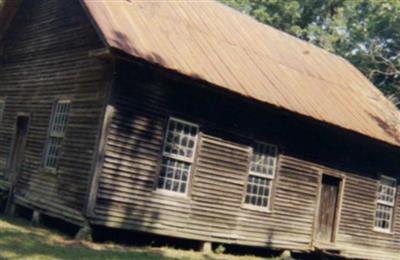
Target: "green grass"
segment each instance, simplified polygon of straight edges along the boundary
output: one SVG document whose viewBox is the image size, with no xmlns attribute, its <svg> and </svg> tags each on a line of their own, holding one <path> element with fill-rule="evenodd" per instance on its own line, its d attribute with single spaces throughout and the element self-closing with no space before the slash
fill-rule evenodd
<svg viewBox="0 0 400 260">
<path fill-rule="evenodd" d="M 165 259 L 174 259 L 178 260 L 189 259 L 208 260 L 213 259 L 258 260 L 262 258 L 247 256 L 215 255 L 203 255 L 199 252 L 191 251 L 179 250 L 168 248 L 132 247 L 119 246 L 114 244 L 104 244 L 85 242 L 78 242 L 56 232 L 41 228 L 32 227 L 27 221 L 19 219 L 0 217 L 0 259 L 46 259 L 128 259 L 142 260 Z"/>
</svg>

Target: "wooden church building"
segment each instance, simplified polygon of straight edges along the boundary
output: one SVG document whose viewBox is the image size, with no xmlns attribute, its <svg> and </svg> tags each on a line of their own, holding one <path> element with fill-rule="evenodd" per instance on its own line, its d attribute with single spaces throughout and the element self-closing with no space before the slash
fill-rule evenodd
<svg viewBox="0 0 400 260">
<path fill-rule="evenodd" d="M 8 206 L 17 205 L 79 225 L 98 225 L 208 242 L 304 251 L 331 250 L 345 257 L 368 259 L 400 259 L 400 113 L 357 69 L 344 59 L 252 19 L 217 2 L 209 1 L 178 1 L 6 0 L 0 15 L 0 186 L 10 194 Z"/>
</svg>

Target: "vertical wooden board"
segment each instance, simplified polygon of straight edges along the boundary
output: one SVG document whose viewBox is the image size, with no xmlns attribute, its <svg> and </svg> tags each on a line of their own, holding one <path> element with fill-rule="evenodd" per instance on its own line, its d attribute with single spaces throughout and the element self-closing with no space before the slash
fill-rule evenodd
<svg viewBox="0 0 400 260">
<path fill-rule="evenodd" d="M 14 184 L 17 179 L 18 175 L 25 153 L 26 139 L 29 127 L 29 121 L 30 119 L 28 115 L 22 116 L 21 115 L 16 117 L 15 127 L 14 130 L 12 146 L 8 164 L 9 172 L 7 178 Z"/>
<path fill-rule="evenodd" d="M 323 176 L 322 181 L 318 219 L 317 234 L 317 240 L 323 242 L 329 242 L 327 243 L 333 242 L 333 237 L 335 226 L 336 214 L 336 210 L 338 201 L 339 189 L 338 181 L 330 178 L 327 180 L 326 176 Z"/>
</svg>

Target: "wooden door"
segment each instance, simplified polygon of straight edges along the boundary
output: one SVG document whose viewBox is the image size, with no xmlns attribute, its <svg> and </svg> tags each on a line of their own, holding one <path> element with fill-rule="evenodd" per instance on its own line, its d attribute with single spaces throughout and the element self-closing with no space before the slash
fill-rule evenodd
<svg viewBox="0 0 400 260">
<path fill-rule="evenodd" d="M 336 222 L 337 214 L 337 210 L 339 199 L 339 190 L 341 179 L 327 175 L 323 175 L 321 185 L 320 202 L 318 216 L 318 220 L 316 234 L 316 240 L 319 242 L 325 242 L 329 243 L 334 242 L 334 234 Z"/>
<path fill-rule="evenodd" d="M 28 132 L 29 116 L 18 116 L 16 120 L 15 129 L 13 140 L 13 144 L 11 148 L 11 151 L 9 159 L 8 167 L 10 176 L 9 175 L 10 182 L 15 182 L 22 160 L 24 153 L 26 138 Z"/>
</svg>

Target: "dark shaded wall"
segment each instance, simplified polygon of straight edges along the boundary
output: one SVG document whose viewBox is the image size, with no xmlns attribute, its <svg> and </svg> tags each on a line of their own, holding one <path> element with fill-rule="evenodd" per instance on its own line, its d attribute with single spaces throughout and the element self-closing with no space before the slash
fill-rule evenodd
<svg viewBox="0 0 400 260">
<path fill-rule="evenodd" d="M 0 127 L 0 178 L 5 178 L 6 166 L 10 151 L 16 117 L 18 113 L 26 113 L 30 115 L 30 122 L 25 151 L 16 189 L 16 202 L 32 207 L 41 209 L 51 215 L 57 216 L 79 223 L 82 219 L 80 212 L 84 205 L 97 144 L 97 140 L 104 107 L 107 76 L 110 71 L 106 63 L 89 57 L 89 51 L 102 47 L 102 43 L 97 36 L 79 1 L 47 0 L 25 0 L 22 4 L 6 35 L 4 56 L 0 65 L 0 97 L 6 99 L 4 119 Z M 70 114 L 57 174 L 46 172 L 42 166 L 52 106 L 58 98 L 66 98 L 71 100 Z"/>
<path fill-rule="evenodd" d="M 106 146 L 104 163 L 100 178 L 95 209 L 91 219 L 92 223 L 174 236 L 219 242 L 296 249 L 310 249 L 313 242 L 313 228 L 318 196 L 321 173 L 332 173 L 344 176 L 345 185 L 339 226 L 335 246 L 341 249 L 345 255 L 366 257 L 375 254 L 395 259 L 400 239 L 400 215 L 397 211 L 394 233 L 390 235 L 372 232 L 379 173 L 396 176 L 399 151 L 355 134 L 333 128 L 263 105 L 207 87 L 141 66 L 120 63 L 117 70 L 116 84 L 110 105 L 114 110 Z M 201 134 L 188 197 L 180 198 L 159 194 L 154 188 L 159 169 L 163 138 L 169 115 L 199 124 Z M 274 183 L 272 212 L 261 212 L 242 208 L 242 200 L 247 174 L 249 155 L 249 145 L 255 140 L 278 144 L 280 153 L 278 173 Z"/>
</svg>

